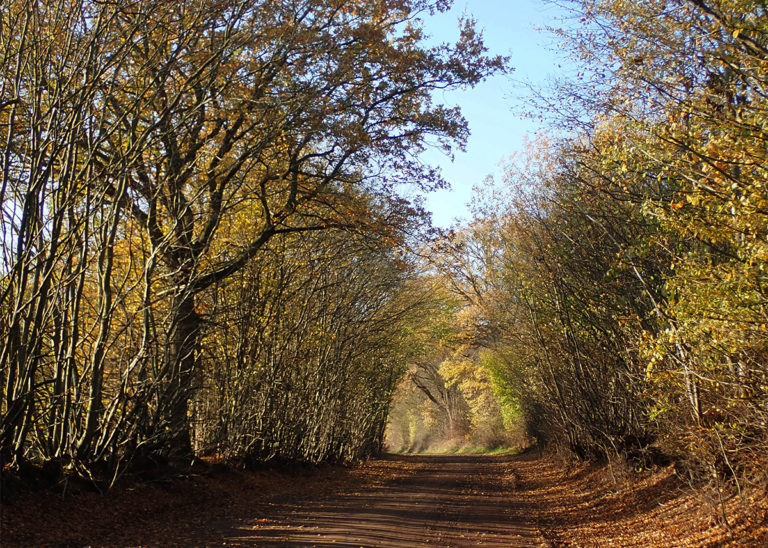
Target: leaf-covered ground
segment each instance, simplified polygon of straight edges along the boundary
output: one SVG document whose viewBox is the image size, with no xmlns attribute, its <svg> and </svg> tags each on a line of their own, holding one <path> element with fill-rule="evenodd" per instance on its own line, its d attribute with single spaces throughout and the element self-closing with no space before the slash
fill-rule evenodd
<svg viewBox="0 0 768 548">
<path fill-rule="evenodd" d="M 617 478 L 607 468 L 567 467 L 549 458 L 530 454 L 519 456 L 389 456 L 358 467 L 284 468 L 247 472 L 210 468 L 184 477 L 118 487 L 103 495 L 85 492 L 63 498 L 46 489 L 22 494 L 2 509 L 2 546 L 9 546 L 462 546 L 768 546 L 768 507 L 764 500 L 731 499 L 728 503 L 730 531 L 719 517 L 717 509 L 683 487 L 670 468 Z"/>
</svg>

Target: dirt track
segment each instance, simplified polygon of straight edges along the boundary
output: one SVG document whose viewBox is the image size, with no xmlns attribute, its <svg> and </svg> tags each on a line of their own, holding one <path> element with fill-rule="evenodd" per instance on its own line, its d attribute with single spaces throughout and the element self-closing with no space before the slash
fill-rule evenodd
<svg viewBox="0 0 768 548">
<path fill-rule="evenodd" d="M 246 523 L 226 537 L 228 545 L 297 546 L 401 547 L 425 545 L 450 546 L 489 546 L 506 547 L 548 545 L 536 526 L 536 517 L 514 503 L 515 475 L 509 464 L 509 457 L 429 456 L 393 457 L 386 461 L 395 474 L 381 484 L 363 493 L 352 493 L 321 501 L 298 500 L 280 505 L 269 518 L 253 524 Z"/>
</svg>

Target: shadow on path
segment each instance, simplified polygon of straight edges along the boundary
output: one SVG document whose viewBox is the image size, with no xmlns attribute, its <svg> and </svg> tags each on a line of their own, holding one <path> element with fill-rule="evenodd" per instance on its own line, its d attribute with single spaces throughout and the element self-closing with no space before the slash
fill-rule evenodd
<svg viewBox="0 0 768 548">
<path fill-rule="evenodd" d="M 546 545 L 536 526 L 535 516 L 525 516 L 520 506 L 515 504 L 515 476 L 510 463 L 515 457 L 497 456 L 398 456 L 392 455 L 380 462 L 389 474 L 384 482 L 361 493 L 346 493 L 320 500 L 298 499 L 277 504 L 266 519 L 243 522 L 237 527 L 221 532 L 218 541 L 220 545 L 240 546 L 403 547 L 426 545 L 449 546 L 537 546 Z"/>
</svg>

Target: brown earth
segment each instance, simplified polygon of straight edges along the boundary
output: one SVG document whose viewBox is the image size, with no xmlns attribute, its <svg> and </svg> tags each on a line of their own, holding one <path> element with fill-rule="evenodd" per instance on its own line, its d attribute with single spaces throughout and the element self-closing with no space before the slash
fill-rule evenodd
<svg viewBox="0 0 768 548">
<path fill-rule="evenodd" d="M 44 490 L 24 494 L 2 508 L 0 543 L 4 546 L 275 546 L 411 547 L 416 546 L 768 546 L 768 508 L 764 499 L 734 497 L 728 501 L 728 525 L 724 524 L 718 507 L 684 489 L 669 467 L 655 472 L 617 477 L 606 468 L 567 466 L 550 458 L 530 454 L 521 456 L 389 456 L 358 467 L 286 468 L 247 472 L 211 470 L 185 477 L 115 488 L 104 495 L 86 492 L 64 498 Z"/>
</svg>

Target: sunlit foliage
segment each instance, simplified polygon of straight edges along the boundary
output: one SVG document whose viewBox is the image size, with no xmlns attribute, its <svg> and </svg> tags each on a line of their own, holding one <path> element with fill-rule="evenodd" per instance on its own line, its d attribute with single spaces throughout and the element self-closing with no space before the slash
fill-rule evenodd
<svg viewBox="0 0 768 548">
<path fill-rule="evenodd" d="M 344 354 L 373 344 L 369 331 L 351 331 L 369 309 L 382 311 L 384 295 L 395 300 L 406 237 L 421 231 L 426 216 L 398 194 L 403 183 L 416 195 L 443 185 L 440 174 L 416 158 L 429 145 L 448 149 L 465 141 L 468 130 L 459 110 L 433 100 L 434 91 L 473 85 L 504 66 L 503 59 L 488 56 L 472 22 L 464 22 L 458 43 L 427 47 L 421 19 L 450 6 L 442 0 L 159 1 L 155 2 L 67 0 L 48 2 L 12 0 L 0 4 L 0 91 L 2 246 L 0 310 L 1 455 L 4 464 L 47 460 L 51 466 L 102 471 L 111 480 L 136 459 L 187 457 L 214 432 L 225 451 L 257 457 L 284 453 L 243 441 L 239 433 L 221 432 L 229 419 L 217 426 L 195 422 L 217 418 L 198 411 L 215 372 L 236 366 L 220 363 L 233 349 L 214 354 L 211 345 L 237 321 L 235 295 L 252 314 L 247 328 L 261 332 L 266 340 L 242 374 L 253 386 L 269 348 L 282 351 L 290 322 L 298 322 L 292 358 L 280 361 L 281 375 L 315 375 L 310 384 L 296 383 L 297 391 L 340 381 L 334 390 L 353 391 L 362 384 L 372 390 L 348 401 L 321 390 L 316 394 L 323 412 L 326 398 L 366 417 L 358 429 L 314 422 L 284 454 L 314 459 L 354 457 L 375 447 L 396 360 L 385 366 L 381 363 L 400 343 L 397 337 L 364 357 Z M 305 245 L 321 250 L 320 232 L 329 232 L 329 247 L 338 250 L 345 238 L 353 248 L 336 261 L 322 255 L 324 271 L 292 265 L 289 258 L 306 261 Z M 377 278 L 369 276 L 377 260 L 385 267 L 368 304 L 345 301 Z M 218 408 L 247 421 L 249 403 L 218 402 Z M 297 413 L 315 409 L 302 403 L 292 410 L 270 399 L 272 418 Z M 288 306 L 289 324 L 257 307 Z M 321 296 L 297 285 L 322 280 L 330 285 Z M 302 320 L 301 313 L 321 307 L 330 315 L 338 304 L 338 314 Z M 288 384 L 258 394 L 280 398 L 291 392 Z M 316 395 L 298 391 L 289 397 L 308 403 Z M 311 428 L 335 429 L 330 450 L 327 433 L 316 434 Z M 221 319 L 215 316 L 219 297 L 227 302 Z M 237 426 L 253 434 L 263 426 L 243 423 Z M 294 291 L 286 302 L 273 296 L 273 292 Z M 215 397 L 234 397 L 230 386 Z M 273 280 L 279 272 L 298 279 Z M 342 276 L 350 276 L 347 289 L 339 286 Z M 235 277 L 261 272 L 254 280 Z"/>
</svg>

